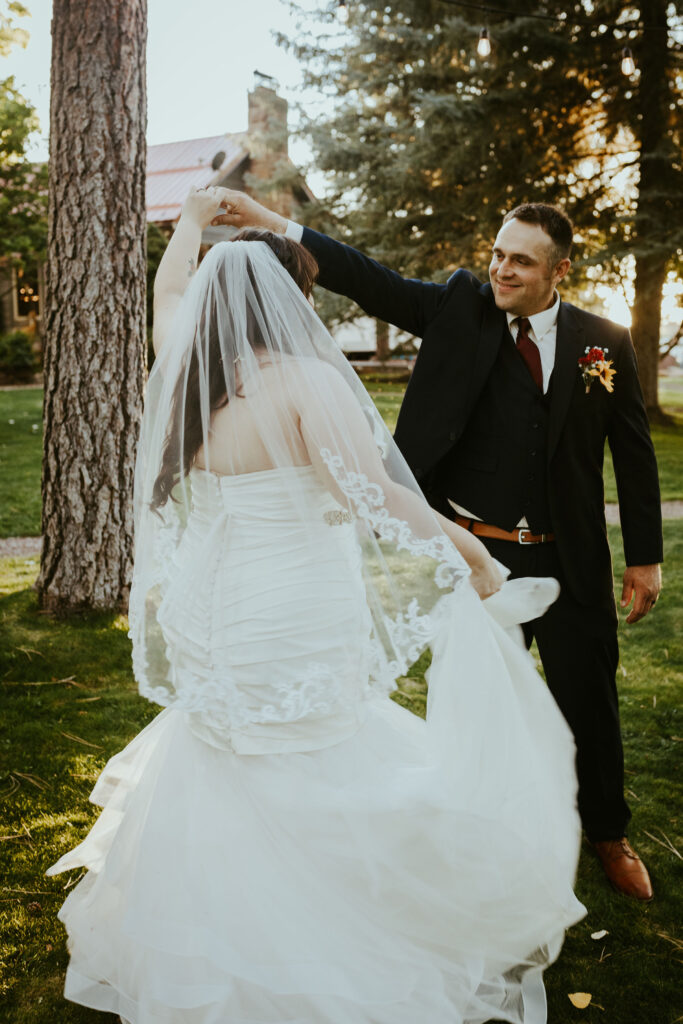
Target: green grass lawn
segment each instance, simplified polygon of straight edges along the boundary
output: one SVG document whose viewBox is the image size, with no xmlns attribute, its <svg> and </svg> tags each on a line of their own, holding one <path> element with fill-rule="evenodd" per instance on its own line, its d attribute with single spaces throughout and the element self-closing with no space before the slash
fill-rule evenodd
<svg viewBox="0 0 683 1024">
<path fill-rule="evenodd" d="M 0 791 L 2 814 L 0 833 L 0 912 L 2 944 L 0 951 L 0 1020 L 6 1024 L 105 1024 L 114 1018 L 65 1003 L 61 994 L 67 956 L 63 930 L 55 914 L 80 872 L 47 879 L 43 871 L 84 836 L 98 814 L 87 796 L 105 762 L 151 720 L 158 709 L 137 696 L 131 673 L 126 618 L 103 614 L 61 623 L 39 613 L 32 585 L 38 568 L 35 559 L 0 560 Z M 676 523 L 665 524 L 667 574 L 665 591 L 655 613 L 637 626 L 621 628 L 622 664 L 619 678 L 629 797 L 634 813 L 630 837 L 650 867 L 656 894 L 655 902 L 645 906 L 612 894 L 591 851 L 583 850 L 576 892 L 588 908 L 588 917 L 570 931 L 559 962 L 546 973 L 550 1024 L 671 1024 L 681 1020 L 680 965 L 683 944 L 674 935 L 681 916 L 680 858 L 667 847 L 670 842 L 681 851 L 680 756 L 683 733 L 680 710 L 683 687 L 683 538 Z M 425 713 L 424 659 L 402 683 L 397 699 L 417 713 Z M 583 1012 L 572 1007 L 567 995 L 576 991 L 592 993 L 593 1003 Z M 597 942 L 590 938 L 591 933 L 604 929 L 609 933 Z M 611 527 L 611 540 L 619 550 L 617 531 Z M 618 559 L 615 572 L 618 579 L 623 568 Z"/>
<path fill-rule="evenodd" d="M 39 387 L 21 390 L 0 392 L 0 537 L 40 535 L 41 418 L 42 391 Z M 683 499 L 683 380 L 662 380 L 662 402 L 668 412 L 677 414 L 675 426 L 653 428 L 653 437 L 658 456 L 663 500 Z M 393 432 L 405 388 L 401 383 L 369 383 L 367 387 L 388 427 Z M 612 502 L 618 500 L 610 458 L 607 452 L 605 474 L 605 501 Z"/>
<path fill-rule="evenodd" d="M 41 502 L 42 401 L 42 388 L 28 388 L 11 391 L 0 391 L 0 537 L 40 535 Z"/>
</svg>

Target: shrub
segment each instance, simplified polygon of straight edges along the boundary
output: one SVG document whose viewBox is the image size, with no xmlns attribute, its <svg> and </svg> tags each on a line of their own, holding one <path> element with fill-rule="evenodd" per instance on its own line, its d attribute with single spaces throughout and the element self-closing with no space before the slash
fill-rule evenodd
<svg viewBox="0 0 683 1024">
<path fill-rule="evenodd" d="M 38 360 L 32 346 L 32 342 L 28 334 L 22 331 L 14 331 L 0 336 L 0 370 L 10 373 L 24 373 L 31 372 L 39 368 Z"/>
</svg>

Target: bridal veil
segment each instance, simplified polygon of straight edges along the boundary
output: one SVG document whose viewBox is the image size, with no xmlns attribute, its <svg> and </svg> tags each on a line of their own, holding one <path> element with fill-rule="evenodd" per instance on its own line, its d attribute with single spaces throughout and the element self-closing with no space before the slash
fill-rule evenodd
<svg viewBox="0 0 683 1024">
<path fill-rule="evenodd" d="M 196 444 L 206 473 L 227 477 L 257 471 L 283 471 L 293 507 L 310 527 L 312 547 L 318 542 L 307 490 L 299 473 L 286 473 L 297 465 L 312 463 L 338 504 L 326 513 L 326 526 L 352 524 L 372 621 L 368 639 L 372 685 L 389 693 L 435 634 L 432 613 L 440 598 L 467 580 L 468 567 L 439 524 L 366 391 L 312 307 L 266 243 L 257 240 L 218 243 L 207 254 L 187 290 L 173 326 L 149 377 L 135 488 L 135 567 L 130 606 L 135 671 L 142 693 L 161 705 L 177 703 L 157 614 L 190 511 L 192 485 L 188 476 Z M 199 587 L 209 586 L 208 580 L 196 580 Z"/>
</svg>

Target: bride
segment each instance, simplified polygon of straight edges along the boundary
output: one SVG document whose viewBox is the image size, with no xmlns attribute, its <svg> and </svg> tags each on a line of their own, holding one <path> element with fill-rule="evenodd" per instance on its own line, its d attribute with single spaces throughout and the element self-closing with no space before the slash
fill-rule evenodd
<svg viewBox="0 0 683 1024">
<path fill-rule="evenodd" d="M 134 671 L 142 694 L 165 709 L 105 767 L 90 798 L 104 809 L 86 839 L 47 872 L 88 868 L 59 911 L 69 936 L 66 998 L 137 1024 L 474 1024 L 490 1020 L 537 1024 L 547 1019 L 542 971 L 559 953 L 565 929 L 585 913 L 572 891 L 579 841 L 571 735 L 517 635 L 520 621 L 537 616 L 556 596 L 552 580 L 506 582 L 479 541 L 430 510 L 367 394 L 307 300 L 317 270 L 311 254 L 289 239 L 253 229 L 212 248 L 196 271 L 202 230 L 217 212 L 221 189 L 192 192 L 160 266 L 155 287 L 155 364 L 149 379 L 136 471 L 136 556 L 129 612 Z M 387 696 L 428 646 L 432 652 L 426 722 L 402 708 Z"/>
</svg>

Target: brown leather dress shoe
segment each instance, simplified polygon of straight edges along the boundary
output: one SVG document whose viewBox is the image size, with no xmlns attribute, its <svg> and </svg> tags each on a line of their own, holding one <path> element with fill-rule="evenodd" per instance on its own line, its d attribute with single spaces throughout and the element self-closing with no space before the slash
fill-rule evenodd
<svg viewBox="0 0 683 1024">
<path fill-rule="evenodd" d="M 596 852 L 604 868 L 606 875 L 614 889 L 632 898 L 642 901 L 650 901 L 653 897 L 653 891 L 648 872 L 643 862 L 630 845 L 626 837 L 614 840 L 598 841 L 590 844 Z"/>
</svg>

